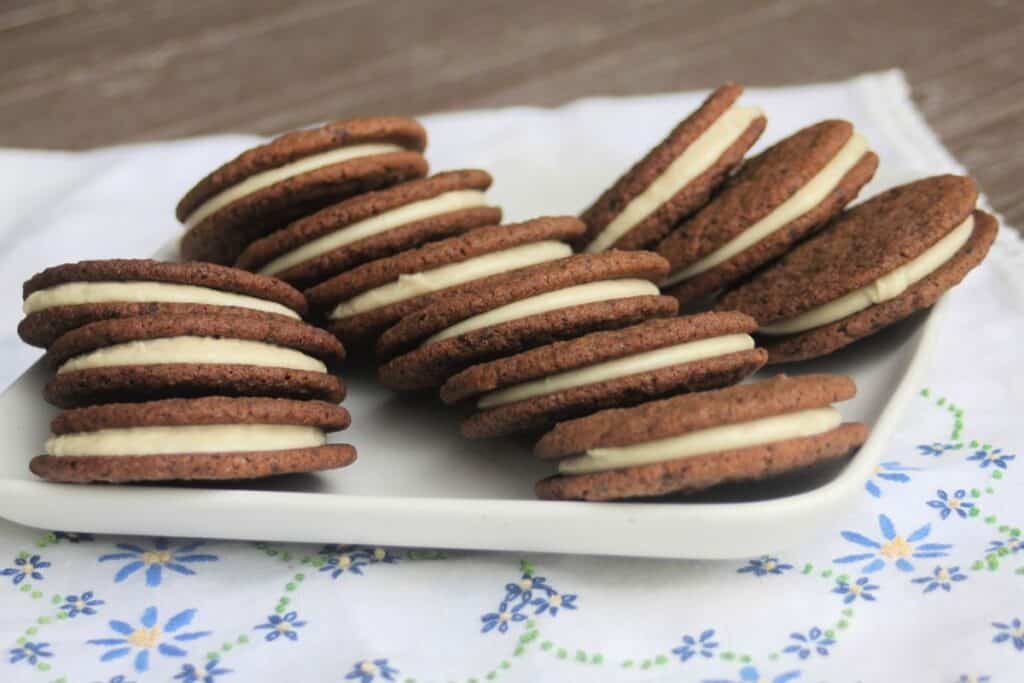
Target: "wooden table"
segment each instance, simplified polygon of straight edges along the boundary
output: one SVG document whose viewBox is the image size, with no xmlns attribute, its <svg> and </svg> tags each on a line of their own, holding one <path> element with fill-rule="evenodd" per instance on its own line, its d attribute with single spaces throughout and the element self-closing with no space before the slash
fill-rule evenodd
<svg viewBox="0 0 1024 683">
<path fill-rule="evenodd" d="M 219 131 L 273 132 L 322 119 L 374 113 L 418 114 L 440 110 L 518 104 L 554 105 L 588 94 L 618 95 L 708 87 L 730 79 L 753 85 L 839 79 L 859 72 L 898 66 L 907 71 L 918 103 L 947 144 L 981 182 L 997 209 L 1015 224 L 1024 226 L 1024 8 L 1022 0 L 845 0 L 833 3 L 810 0 L 715 0 L 703 2 L 512 0 L 463 0 L 388 2 L 384 0 L 231 0 L 91 0 L 1 0 L 0 5 L 0 146 L 76 148 Z"/>
</svg>

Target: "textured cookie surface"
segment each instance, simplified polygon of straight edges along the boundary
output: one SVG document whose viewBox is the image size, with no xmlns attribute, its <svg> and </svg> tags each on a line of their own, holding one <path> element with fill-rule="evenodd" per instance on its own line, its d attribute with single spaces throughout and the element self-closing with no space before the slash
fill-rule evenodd
<svg viewBox="0 0 1024 683">
<path fill-rule="evenodd" d="M 855 207 L 841 216 L 826 229 L 793 250 L 780 261 L 722 298 L 719 308 L 742 310 L 764 325 L 794 317 L 869 284 L 919 255 L 964 221 L 971 214 L 977 199 L 977 187 L 970 178 L 946 175 L 925 179 L 891 189 Z"/>
<path fill-rule="evenodd" d="M 673 271 L 681 270 L 712 254 L 776 209 L 803 187 L 829 163 L 850 139 L 854 132 L 852 125 L 845 121 L 829 120 L 810 126 L 779 142 L 744 164 L 713 200 L 693 217 L 679 225 L 658 247 L 657 251 L 671 262 Z M 749 273 L 783 253 L 791 246 L 840 211 L 872 177 L 879 159 L 873 152 L 865 152 L 826 197 L 809 211 L 734 256 L 704 272 L 668 288 L 668 292 L 686 301 L 711 293 Z"/>
<path fill-rule="evenodd" d="M 235 265 L 248 270 L 259 270 L 278 258 L 324 236 L 401 207 L 454 191 L 467 190 L 484 191 L 491 185 L 491 176 L 483 170 L 469 169 L 439 173 L 428 178 L 406 182 L 390 188 L 360 195 L 325 208 L 249 245 L 241 255 Z M 489 206 L 478 206 L 440 214 L 398 226 L 377 234 L 354 241 L 276 272 L 275 276 L 298 286 L 308 287 L 362 263 L 386 257 L 429 242 L 465 232 L 473 228 L 500 223 L 501 209 Z"/>
<path fill-rule="evenodd" d="M 596 200 L 581 216 L 587 227 L 587 232 L 578 242 L 581 247 L 593 241 L 622 211 L 631 201 L 641 194 L 699 137 L 727 110 L 732 106 L 742 93 L 742 87 L 735 84 L 727 84 L 715 90 L 698 109 L 675 127 L 666 138 L 648 153 Z M 612 244 L 610 248 L 627 249 L 643 249 L 655 246 L 671 229 L 676 222 L 700 208 L 739 162 L 764 130 L 766 119 L 759 115 L 710 168 L 691 180 L 673 196 Z"/>
</svg>

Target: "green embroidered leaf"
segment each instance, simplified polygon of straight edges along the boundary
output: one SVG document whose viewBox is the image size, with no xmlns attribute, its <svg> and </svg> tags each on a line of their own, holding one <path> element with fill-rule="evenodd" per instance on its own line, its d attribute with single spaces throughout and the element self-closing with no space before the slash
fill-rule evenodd
<svg viewBox="0 0 1024 683">
<path fill-rule="evenodd" d="M 587 662 L 587 655 L 585 651 L 581 650 L 576 650 L 575 657 L 576 661 L 583 663 Z"/>
<path fill-rule="evenodd" d="M 550 650 L 553 646 L 554 644 L 550 641 L 545 641 L 541 643 L 541 649 L 545 651 Z"/>
<path fill-rule="evenodd" d="M 603 655 L 599 654 L 600 653 L 596 653 L 591 657 L 591 662 L 596 665 L 603 664 L 604 660 Z"/>
<path fill-rule="evenodd" d="M 560 659 L 564 659 L 567 657 L 568 653 L 566 649 L 564 648 L 559 648 L 556 652 L 556 656 Z"/>
<path fill-rule="evenodd" d="M 663 655 L 656 656 L 654 661 L 656 665 L 664 665 L 669 661 L 667 657 Z"/>
</svg>

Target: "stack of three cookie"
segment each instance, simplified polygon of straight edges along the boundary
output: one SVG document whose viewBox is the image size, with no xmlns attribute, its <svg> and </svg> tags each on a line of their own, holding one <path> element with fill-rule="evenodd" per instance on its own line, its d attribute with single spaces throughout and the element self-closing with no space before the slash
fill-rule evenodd
<svg viewBox="0 0 1024 683">
<path fill-rule="evenodd" d="M 350 414 L 337 404 L 344 398 L 344 384 L 330 371 L 344 356 L 344 347 L 329 334 L 301 321 L 307 307 L 300 292 L 278 280 L 211 264 L 179 264 L 145 260 L 110 260 L 73 263 L 50 268 L 29 279 L 23 287 L 25 316 L 18 329 L 25 342 L 48 349 L 43 362 L 55 370 L 43 393 L 47 401 L 66 410 L 54 419 L 45 454 L 32 459 L 31 470 L 44 478 L 61 482 L 241 479 L 346 466 L 356 458 L 353 447 L 327 443 L 327 433 L 348 427 Z"/>
</svg>

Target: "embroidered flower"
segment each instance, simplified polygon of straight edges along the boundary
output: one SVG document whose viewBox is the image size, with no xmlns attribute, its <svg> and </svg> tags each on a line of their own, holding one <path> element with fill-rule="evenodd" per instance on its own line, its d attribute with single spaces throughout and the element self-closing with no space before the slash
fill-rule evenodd
<svg viewBox="0 0 1024 683">
<path fill-rule="evenodd" d="M 747 565 L 737 570 L 737 573 L 752 573 L 759 577 L 765 576 L 769 574 L 781 574 L 788 570 L 792 569 L 792 565 L 779 562 L 778 558 L 765 555 L 760 558 L 750 560 Z"/>
<path fill-rule="evenodd" d="M 918 528 L 905 538 L 898 534 L 890 518 L 882 513 L 879 517 L 879 526 L 884 540 L 880 542 L 853 531 L 842 531 L 841 536 L 847 541 L 869 549 L 869 552 L 852 554 L 834 559 L 834 563 L 852 563 L 869 560 L 862 568 L 862 573 L 871 573 L 882 569 L 888 561 L 892 561 L 896 568 L 902 571 L 913 571 L 914 565 L 907 558 L 916 558 L 920 559 L 942 557 L 946 556 L 952 545 L 932 543 L 920 544 L 918 543 L 928 537 L 931 531 L 930 523 Z"/>
<path fill-rule="evenodd" d="M 975 507 L 975 503 L 965 500 L 966 492 L 964 489 L 957 489 L 951 497 L 945 490 L 940 489 L 936 491 L 937 498 L 927 502 L 927 505 L 940 510 L 940 517 L 944 520 L 948 518 L 950 514 L 955 513 L 961 518 L 967 518 L 969 511 Z"/>
<path fill-rule="evenodd" d="M 974 675 L 962 674 L 958 680 L 958 683 L 988 683 L 991 681 L 991 677 L 987 675 L 975 676 Z"/>
<path fill-rule="evenodd" d="M 870 584 L 868 577 L 860 577 L 852 584 L 847 581 L 837 580 L 837 585 L 830 591 L 844 596 L 843 600 L 844 604 L 849 604 L 858 599 L 865 601 L 875 601 L 877 597 L 871 593 L 878 590 L 879 586 L 874 584 Z"/>
<path fill-rule="evenodd" d="M 920 452 L 919 454 L 923 456 L 939 457 L 945 452 L 956 448 L 955 444 L 948 443 L 944 444 L 936 442 L 935 443 L 918 445 L 917 448 Z"/>
<path fill-rule="evenodd" d="M 711 629 L 704 630 L 698 637 L 687 635 L 682 636 L 682 645 L 671 650 L 679 657 L 681 662 L 685 662 L 694 656 L 699 655 L 705 658 L 710 658 L 714 656 L 714 651 L 720 644 L 713 640 L 715 634 L 715 630 Z"/>
<path fill-rule="evenodd" d="M 134 652 L 134 668 L 137 673 L 148 671 L 150 654 L 154 650 L 165 657 L 182 657 L 188 655 L 187 651 L 174 643 L 193 641 L 210 635 L 211 631 L 198 631 L 179 633 L 180 629 L 189 625 L 195 617 L 197 609 L 188 609 L 175 614 L 161 626 L 157 625 L 159 612 L 155 606 L 149 606 L 142 614 L 139 626 L 133 626 L 124 621 L 114 620 L 109 621 L 109 627 L 122 637 L 90 640 L 86 643 L 111 648 L 101 656 L 100 661 L 106 662 L 124 657 Z"/>
<path fill-rule="evenodd" d="M 495 629 L 501 633 L 507 633 L 510 623 L 515 622 L 523 621 L 528 617 L 520 612 L 525 603 L 519 603 L 510 609 L 507 601 L 501 601 L 497 612 L 487 613 L 481 617 L 482 624 L 481 633 L 486 633 Z"/>
<path fill-rule="evenodd" d="M 93 542 L 95 539 L 92 534 L 85 533 L 71 532 L 55 531 L 53 534 L 55 540 L 65 540 L 70 543 L 75 544 L 87 542 Z"/>
<path fill-rule="evenodd" d="M 345 677 L 346 680 L 358 679 L 359 683 L 371 683 L 378 676 L 384 680 L 391 681 L 395 680 L 394 676 L 400 672 L 396 668 L 389 666 L 387 658 L 371 660 L 363 660 L 355 664 L 350 672 Z"/>
<path fill-rule="evenodd" d="M 46 642 L 26 642 L 19 647 L 8 650 L 10 657 L 9 662 L 13 664 L 24 661 L 30 666 L 34 666 L 42 659 L 53 657 L 53 653 L 49 651 L 50 643 Z"/>
<path fill-rule="evenodd" d="M 806 635 L 796 632 L 790 634 L 790 638 L 796 642 L 784 648 L 782 652 L 789 653 L 794 653 L 798 655 L 800 659 L 807 659 L 813 651 L 822 656 L 827 656 L 829 653 L 829 648 L 835 644 L 835 640 L 825 635 L 821 628 L 813 627 Z"/>
<path fill-rule="evenodd" d="M 739 670 L 739 679 L 708 679 L 702 683 L 787 683 L 799 679 L 802 673 L 796 670 L 780 673 L 774 677 L 762 675 L 755 666 L 746 666 Z"/>
<path fill-rule="evenodd" d="M 272 614 L 268 616 L 267 622 L 255 626 L 254 629 L 269 630 L 265 637 L 266 641 L 271 642 L 283 636 L 290 640 L 295 641 L 299 638 L 296 629 L 301 628 L 305 626 L 307 622 L 298 620 L 297 612 L 292 611 L 282 615 Z"/>
<path fill-rule="evenodd" d="M 68 595 L 64 597 L 64 601 L 60 608 L 65 612 L 68 618 L 73 618 L 81 614 L 88 615 L 92 615 L 96 614 L 95 607 L 105 604 L 103 600 L 96 600 L 92 591 L 87 591 L 79 595 Z"/>
<path fill-rule="evenodd" d="M 937 565 L 931 574 L 913 579 L 911 583 L 922 584 L 926 584 L 923 593 L 928 593 L 940 588 L 944 591 L 948 592 L 951 590 L 952 582 L 964 581 L 969 577 L 961 572 L 959 566 L 955 566 L 944 568 Z"/>
<path fill-rule="evenodd" d="M 978 450 L 966 460 L 977 462 L 980 468 L 985 469 L 991 465 L 1004 470 L 1008 468 L 1008 463 L 1015 460 L 1015 455 L 1002 453 L 1002 449 L 998 449 L 991 450 Z"/>
<path fill-rule="evenodd" d="M 119 544 L 115 546 L 123 552 L 101 555 L 99 562 L 119 560 L 130 560 L 115 573 L 114 582 L 122 582 L 133 574 L 145 568 L 146 585 L 153 587 L 160 585 L 163 579 L 163 570 L 166 569 L 182 575 L 195 575 L 195 571 L 185 565 L 187 564 L 218 561 L 218 556 L 211 554 L 194 552 L 204 542 L 190 542 L 174 548 L 166 538 L 155 539 L 153 548 L 149 549 L 133 544 Z"/>
<path fill-rule="evenodd" d="M 574 610 L 576 609 L 575 601 L 577 597 L 575 594 L 560 594 L 552 590 L 546 594 L 533 599 L 529 604 L 536 606 L 535 615 L 547 613 L 555 617 L 558 613 L 559 609 Z"/>
<path fill-rule="evenodd" d="M 219 666 L 219 659 L 206 659 L 205 664 L 195 665 L 188 663 L 184 664 L 180 672 L 174 676 L 174 680 L 180 680 L 186 683 L 215 683 L 215 678 L 232 672 L 232 670 L 223 668 Z"/>
<path fill-rule="evenodd" d="M 396 563 L 398 558 L 385 549 L 380 547 L 372 548 L 332 544 L 323 546 L 318 554 L 324 557 L 325 564 L 318 571 L 330 573 L 332 579 L 336 579 L 344 573 L 363 574 L 363 567 L 369 564 L 378 563 Z"/>
<path fill-rule="evenodd" d="M 869 494 L 875 497 L 881 497 L 882 491 L 879 483 L 876 483 L 875 478 L 889 482 L 906 483 L 912 479 L 905 473 L 911 471 L 918 471 L 920 468 L 902 466 L 898 461 L 888 461 L 879 464 L 875 469 L 873 477 L 865 483 L 865 487 Z"/>
<path fill-rule="evenodd" d="M 993 643 L 1001 643 L 1007 641 L 1011 641 L 1015 649 L 1019 651 L 1024 651 L 1024 626 L 1020 618 L 1014 618 L 1009 624 L 1003 623 L 993 622 L 992 626 L 996 628 L 999 632 L 993 638 Z"/>
<path fill-rule="evenodd" d="M 1024 549 L 1024 541 L 1021 537 L 1010 535 L 1005 541 L 1001 540 L 995 540 L 991 541 L 986 551 L 986 554 L 996 553 L 1001 554 L 1013 554 Z"/>
<path fill-rule="evenodd" d="M 130 681 L 126 679 L 125 675 L 119 674 L 109 679 L 108 683 L 134 683 L 134 681 Z M 95 682 L 98 683 L 105 683 L 100 681 Z"/>
<path fill-rule="evenodd" d="M 30 557 L 17 557 L 14 561 L 14 567 L 5 568 L 0 572 L 0 576 L 13 576 L 12 581 L 14 585 L 20 584 L 25 578 L 31 578 L 34 580 L 43 580 L 45 576 L 39 571 L 51 566 L 50 562 L 43 561 L 39 555 L 33 555 Z"/>
<path fill-rule="evenodd" d="M 542 576 L 536 576 L 529 573 L 523 573 L 518 582 L 506 584 L 506 596 L 505 600 L 510 602 L 518 598 L 525 602 L 530 602 L 533 598 L 534 591 L 541 591 L 548 595 L 552 595 L 555 592 L 553 588 L 547 584 L 547 579 Z"/>
</svg>

